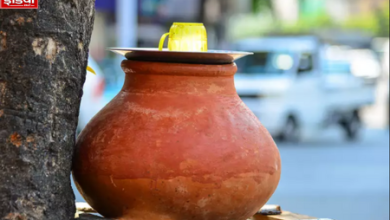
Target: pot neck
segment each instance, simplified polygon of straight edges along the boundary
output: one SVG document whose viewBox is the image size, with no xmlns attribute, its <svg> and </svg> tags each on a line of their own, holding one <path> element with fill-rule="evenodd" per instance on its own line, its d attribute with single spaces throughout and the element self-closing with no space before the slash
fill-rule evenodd
<svg viewBox="0 0 390 220">
<path fill-rule="evenodd" d="M 175 93 L 199 95 L 205 94 L 212 95 L 237 95 L 234 85 L 234 75 L 237 69 L 236 64 L 215 65 L 193 64 L 170 63 L 156 62 L 148 62 L 140 61 L 124 60 L 121 65 L 126 75 L 123 91 L 138 93 Z"/>
</svg>

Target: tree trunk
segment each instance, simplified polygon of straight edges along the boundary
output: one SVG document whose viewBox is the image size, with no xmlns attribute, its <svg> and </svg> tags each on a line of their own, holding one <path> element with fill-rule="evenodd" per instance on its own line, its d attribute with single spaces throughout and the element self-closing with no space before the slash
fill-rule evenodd
<svg viewBox="0 0 390 220">
<path fill-rule="evenodd" d="M 74 203 L 74 196 L 70 182 L 70 173 L 79 107 L 86 70 L 88 53 L 88 47 L 92 30 L 94 13 L 94 0 L 39 0 L 39 10 L 0 10 L 0 220 L 52 220 L 73 219 L 75 210 Z"/>
</svg>

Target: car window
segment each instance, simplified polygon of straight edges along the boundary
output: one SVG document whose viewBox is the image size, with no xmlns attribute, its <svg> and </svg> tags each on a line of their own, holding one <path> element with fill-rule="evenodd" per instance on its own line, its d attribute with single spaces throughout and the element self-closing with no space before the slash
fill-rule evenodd
<svg viewBox="0 0 390 220">
<path fill-rule="evenodd" d="M 309 53 L 303 53 L 300 58 L 298 69 L 298 75 L 302 75 L 313 71 L 314 67 L 314 63 L 313 54 Z"/>
<path fill-rule="evenodd" d="M 288 53 L 274 52 L 257 52 L 252 55 L 245 57 L 241 59 L 237 60 L 238 72 L 250 74 L 282 74 L 291 71 L 294 65 L 294 60 L 292 54 Z"/>
<path fill-rule="evenodd" d="M 324 72 L 328 74 L 350 74 L 351 72 L 351 67 L 350 63 L 346 62 L 338 61 L 327 61 L 324 66 Z"/>
</svg>

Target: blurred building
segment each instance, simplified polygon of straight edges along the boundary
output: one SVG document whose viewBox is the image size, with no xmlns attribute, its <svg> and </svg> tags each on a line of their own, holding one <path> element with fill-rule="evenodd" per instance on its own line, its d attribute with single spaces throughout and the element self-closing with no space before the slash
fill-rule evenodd
<svg viewBox="0 0 390 220">
<path fill-rule="evenodd" d="M 107 47 L 121 46 L 126 47 L 134 46 L 143 47 L 157 47 L 160 37 L 168 31 L 173 22 L 203 22 L 207 28 L 209 49 L 229 49 L 232 42 L 244 37 L 257 37 L 269 34 L 281 34 L 277 32 L 285 28 L 298 27 L 292 32 L 300 34 L 315 34 L 334 45 L 347 45 L 352 48 L 365 49 L 372 48 L 372 41 L 375 35 L 358 29 L 346 29 L 341 24 L 356 15 L 372 14 L 379 10 L 387 0 L 258 0 L 120 0 L 96 0 L 96 12 L 94 29 L 90 46 L 90 53 L 95 60 L 106 68 L 111 68 L 119 65 L 113 62 L 114 54 L 107 51 Z M 336 28 L 328 24 L 339 24 Z M 314 20 L 321 25 L 315 26 Z M 128 5 L 123 6 L 124 2 Z"/>
<path fill-rule="evenodd" d="M 156 47 L 162 34 L 166 33 L 173 22 L 201 22 L 205 24 L 208 30 L 209 48 L 221 48 L 226 47 L 226 27 L 228 18 L 235 14 L 246 13 L 250 12 L 252 7 L 252 0 L 184 0 L 135 0 L 137 3 L 137 12 L 138 26 L 134 32 L 136 34 L 137 44 L 140 47 Z M 90 48 L 92 56 L 99 61 L 109 55 L 105 48 L 118 45 L 118 29 L 129 28 L 125 25 L 118 27 L 118 2 L 122 0 L 96 0 L 96 11 L 94 29 Z"/>
<path fill-rule="evenodd" d="M 253 22 L 246 16 L 239 25 L 242 26 L 248 26 L 252 22 L 251 26 L 263 26 L 279 24 L 293 24 L 302 19 L 310 20 L 325 15 L 335 22 L 341 23 L 352 16 L 369 13 L 374 11 L 381 7 L 386 0 L 291 0 L 287 1 L 283 0 L 184 0 L 133 0 L 137 2 L 136 17 L 138 21 L 138 27 L 133 31 L 137 40 L 137 45 L 143 47 L 156 47 L 161 35 L 167 31 L 172 23 L 176 21 L 189 22 L 203 22 L 207 26 L 209 37 L 209 48 L 223 48 L 227 47 L 227 42 L 232 38 L 229 34 L 229 29 L 237 29 L 231 25 L 231 20 L 239 20 L 241 15 L 254 16 Z M 91 44 L 91 52 L 96 59 L 100 60 L 107 55 L 105 48 L 111 46 L 119 45 L 117 41 L 118 28 L 122 29 L 127 28 L 125 24 L 120 27 L 117 26 L 118 22 L 117 2 L 123 0 L 96 0 L 96 10 L 95 27 Z M 357 34 L 353 32 L 346 36 L 341 36 L 345 33 L 336 34 L 343 38 L 348 38 L 347 42 Z M 135 14 L 132 11 L 128 16 Z M 335 33 L 329 33 L 330 37 Z M 267 28 L 263 28 L 266 33 Z M 271 15 L 268 19 L 267 14 Z M 345 43 L 343 39 L 340 40 Z M 241 25 L 246 22 L 247 24 Z"/>
</svg>

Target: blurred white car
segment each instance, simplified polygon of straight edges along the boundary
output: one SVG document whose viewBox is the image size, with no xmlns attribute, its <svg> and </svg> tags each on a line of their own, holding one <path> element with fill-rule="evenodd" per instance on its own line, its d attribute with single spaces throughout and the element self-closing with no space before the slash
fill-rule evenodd
<svg viewBox="0 0 390 220">
<path fill-rule="evenodd" d="M 330 60 L 325 56 L 323 44 L 317 38 L 309 36 L 299 37 L 273 37 L 242 40 L 236 43 L 235 49 L 246 51 L 253 51 L 255 55 L 246 57 L 237 61 L 239 70 L 235 77 L 235 84 L 238 94 L 244 102 L 255 114 L 272 135 L 286 141 L 295 141 L 316 136 L 320 130 L 334 124 L 341 126 L 344 130 L 347 138 L 352 139 L 357 137 L 361 126 L 359 112 L 361 108 L 374 102 L 374 86 L 366 84 L 364 79 L 351 75 L 350 64 L 345 61 Z"/>
<path fill-rule="evenodd" d="M 343 60 L 347 61 L 351 63 L 351 73 L 357 77 L 365 78 L 368 82 L 375 82 L 381 75 L 382 69 L 379 57 L 376 54 L 373 50 L 369 49 L 355 49 L 345 46 L 327 46 L 325 52 L 327 57 L 331 57 L 333 59 Z"/>
<path fill-rule="evenodd" d="M 97 73 L 95 75 L 87 71 L 85 82 L 83 88 L 83 95 L 81 101 L 79 116 L 78 129 L 79 133 L 93 117 L 97 113 L 104 107 L 106 103 L 103 98 L 103 95 L 105 87 L 105 83 L 104 76 L 100 68 L 97 64 L 93 59 L 94 58 L 89 57 L 88 61 L 88 65 Z"/>
</svg>

